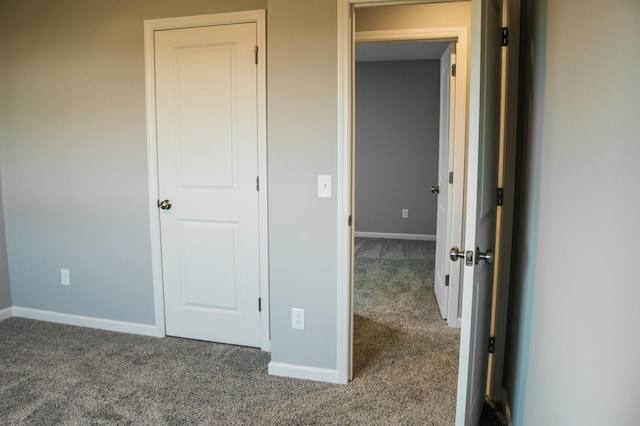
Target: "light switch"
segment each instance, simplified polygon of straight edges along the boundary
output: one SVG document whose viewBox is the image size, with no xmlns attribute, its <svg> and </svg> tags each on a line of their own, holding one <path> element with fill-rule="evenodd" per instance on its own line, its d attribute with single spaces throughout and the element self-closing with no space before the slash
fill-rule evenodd
<svg viewBox="0 0 640 426">
<path fill-rule="evenodd" d="M 318 198 L 332 198 L 332 177 L 329 175 L 318 175 Z"/>
</svg>

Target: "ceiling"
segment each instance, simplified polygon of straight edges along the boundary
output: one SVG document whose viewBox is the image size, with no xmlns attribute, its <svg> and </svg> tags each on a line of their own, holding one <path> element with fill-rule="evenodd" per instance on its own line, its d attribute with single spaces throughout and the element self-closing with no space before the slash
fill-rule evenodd
<svg viewBox="0 0 640 426">
<path fill-rule="evenodd" d="M 451 43 L 447 42 L 426 42 L 405 42 L 356 44 L 356 53 L 355 58 L 356 62 L 390 61 L 413 60 L 428 60 L 439 59 L 446 48 Z"/>
</svg>

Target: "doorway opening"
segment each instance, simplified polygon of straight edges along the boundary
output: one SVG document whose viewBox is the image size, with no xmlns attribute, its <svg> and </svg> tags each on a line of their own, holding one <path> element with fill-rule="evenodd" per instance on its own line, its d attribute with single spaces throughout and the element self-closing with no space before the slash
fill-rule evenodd
<svg viewBox="0 0 640 426">
<path fill-rule="evenodd" d="M 355 90 L 354 209 L 354 247 L 353 251 L 354 285 L 354 331 L 353 374 L 366 376 L 382 368 L 388 373 L 412 361 L 414 386 L 426 386 L 429 393 L 438 393 L 432 398 L 441 401 L 455 399 L 459 340 L 458 321 L 458 286 L 455 284 L 451 315 L 449 307 L 449 269 L 457 267 L 443 258 L 443 248 L 448 247 L 454 225 L 451 217 L 454 192 L 449 189 L 449 172 L 453 171 L 455 123 L 455 57 L 457 40 L 388 42 L 378 33 L 379 42 L 359 43 L 362 38 L 373 38 L 373 34 L 356 34 Z M 456 407 L 442 404 L 432 407 L 444 417 L 452 416 Z M 417 351 L 420 357 L 410 361 Z"/>
<path fill-rule="evenodd" d="M 464 152 L 466 148 L 466 83 L 467 35 L 465 27 L 443 28 L 445 24 L 413 31 L 359 31 L 356 15 L 354 83 L 353 194 L 354 235 L 353 244 L 353 375 L 365 375 L 380 365 L 392 372 L 394 365 L 411 363 L 417 386 L 425 385 L 424 377 L 429 377 L 427 391 L 431 393 L 437 388 L 441 394 L 433 398 L 441 400 L 455 400 L 459 342 L 459 292 L 460 264 L 450 264 L 447 253 L 451 240 L 461 236 L 464 172 Z M 454 405 L 437 407 L 445 413 L 449 410 L 452 420 L 456 409 Z M 454 188 L 454 177 L 456 173 L 459 177 Z M 457 63 L 456 55 L 465 56 Z"/>
<path fill-rule="evenodd" d="M 449 94 L 453 42 L 437 41 L 413 41 L 393 43 L 356 43 L 355 85 L 356 123 L 354 194 L 354 230 L 355 238 L 354 253 L 355 283 L 354 287 L 356 358 L 354 368 L 358 373 L 358 343 L 361 339 L 363 317 L 378 316 L 381 321 L 389 320 L 392 312 L 396 321 L 407 322 L 425 315 L 430 300 L 437 296 L 438 310 L 444 320 L 448 315 L 448 286 L 444 286 L 449 264 L 438 259 L 440 264 L 447 267 L 446 271 L 435 270 L 436 244 L 442 246 L 447 228 L 448 198 Z M 380 317 L 380 312 L 386 312 L 385 318 Z M 437 280 L 442 286 L 433 287 Z M 401 304 L 393 309 L 393 303 Z"/>
<path fill-rule="evenodd" d="M 360 8 L 355 20 L 354 106 L 353 191 L 354 236 L 352 265 L 366 252 L 372 257 L 370 237 L 420 241 L 412 246 L 422 246 L 423 257 L 433 263 L 429 287 L 435 294 L 440 314 L 450 327 L 460 327 L 460 263 L 449 262 L 449 248 L 462 239 L 467 123 L 467 83 L 468 34 L 464 16 L 451 27 L 448 18 L 438 19 L 444 5 L 424 5 Z M 412 29 L 378 30 L 375 20 L 385 15 L 396 13 L 401 16 L 405 13 L 432 13 L 426 28 Z"/>
</svg>

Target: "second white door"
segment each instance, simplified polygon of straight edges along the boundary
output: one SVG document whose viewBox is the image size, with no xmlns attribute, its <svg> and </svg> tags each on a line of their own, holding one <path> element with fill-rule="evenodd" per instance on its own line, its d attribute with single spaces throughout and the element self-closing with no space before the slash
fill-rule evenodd
<svg viewBox="0 0 640 426">
<path fill-rule="evenodd" d="M 235 24 L 156 31 L 155 42 L 157 137 L 162 259 L 166 330 L 167 335 L 257 347 L 261 344 L 259 301 L 260 294 L 259 247 L 259 202 L 257 189 L 258 161 L 257 70 L 255 62 L 256 23 Z"/>
<path fill-rule="evenodd" d="M 449 270 L 450 264 L 448 254 L 451 240 L 450 233 L 451 228 L 449 194 L 449 183 L 450 159 L 449 152 L 451 141 L 450 135 L 451 103 L 451 88 L 456 86 L 451 84 L 452 76 L 451 67 L 453 62 L 451 44 L 445 50 L 440 59 L 440 118 L 438 176 L 437 211 L 436 246 L 435 263 L 434 291 L 442 318 L 447 320 L 449 313 Z"/>
</svg>

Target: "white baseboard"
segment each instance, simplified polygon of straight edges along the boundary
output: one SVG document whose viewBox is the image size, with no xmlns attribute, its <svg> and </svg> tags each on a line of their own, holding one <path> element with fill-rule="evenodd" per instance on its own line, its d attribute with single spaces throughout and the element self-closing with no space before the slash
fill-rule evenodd
<svg viewBox="0 0 640 426">
<path fill-rule="evenodd" d="M 436 236 L 427 234 L 413 234 L 391 233 L 367 232 L 356 231 L 354 233 L 355 237 L 368 238 L 398 239 L 405 240 L 415 240 L 432 241 L 436 241 Z"/>
<path fill-rule="evenodd" d="M 456 322 L 454 326 L 452 327 L 455 328 L 461 328 L 461 322 L 462 322 L 460 317 L 458 317 Z"/>
<path fill-rule="evenodd" d="M 12 307 L 10 307 L 0 310 L 0 321 L 8 319 L 12 317 L 13 315 L 13 311 Z"/>
<path fill-rule="evenodd" d="M 13 316 L 24 318 L 77 326 L 134 334 L 157 337 L 164 337 L 164 334 L 154 325 L 127 322 L 91 317 L 28 308 L 13 306 Z"/>
<path fill-rule="evenodd" d="M 337 370 L 304 366 L 292 364 L 275 362 L 270 362 L 268 366 L 268 372 L 270 375 L 302 379 L 333 383 L 342 383 L 338 377 Z"/>
</svg>

